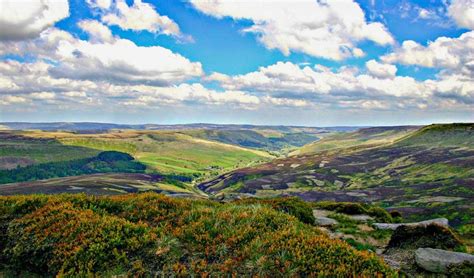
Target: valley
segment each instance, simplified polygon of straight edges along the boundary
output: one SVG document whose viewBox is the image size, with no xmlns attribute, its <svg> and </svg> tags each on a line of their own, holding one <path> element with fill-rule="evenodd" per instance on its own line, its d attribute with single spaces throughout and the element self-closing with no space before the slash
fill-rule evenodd
<svg viewBox="0 0 474 278">
<path fill-rule="evenodd" d="M 218 256 L 244 273 L 252 270 L 229 253 L 217 250 L 209 257 L 191 256 L 191 251 L 206 247 L 208 243 L 189 241 L 189 235 L 180 234 L 177 238 L 159 230 L 161 217 L 169 217 L 159 206 L 186 207 L 178 214 L 188 220 L 167 219 L 167 227 L 173 227 L 175 235 L 182 232 L 173 220 L 194 228 L 210 221 L 220 221 L 227 217 L 233 218 L 231 226 L 242 230 L 243 235 L 260 222 L 246 222 L 245 215 L 274 215 L 266 207 L 290 214 L 307 224 L 317 226 L 317 231 L 304 227 L 304 239 L 331 243 L 331 248 L 342 242 L 339 251 L 329 255 L 331 261 L 340 252 L 355 249 L 361 257 L 376 253 L 378 258 L 365 257 L 379 264 L 379 257 L 391 266 L 391 270 L 382 264 L 375 269 L 357 268 L 357 262 L 348 262 L 349 269 L 335 268 L 327 273 L 344 273 L 351 270 L 387 273 L 394 269 L 410 275 L 427 274 L 416 266 L 414 254 L 418 247 L 434 247 L 453 251 L 472 252 L 474 248 L 474 124 L 438 124 L 423 126 L 370 127 L 356 128 L 341 127 L 327 128 L 308 127 L 199 125 L 134 127 L 89 123 L 85 124 L 42 124 L 22 127 L 41 127 L 45 129 L 12 129 L 5 125 L 0 132 L 0 196 L 0 203 L 4 204 L 0 229 L 13 229 L 12 219 L 32 217 L 45 210 L 53 223 L 55 210 L 89 215 L 98 219 L 94 225 L 103 225 L 103 217 L 111 217 L 128 225 L 143 225 L 147 235 L 173 240 L 188 247 L 179 260 L 168 253 L 174 245 L 156 246 L 170 262 L 162 262 L 158 266 L 170 270 L 181 260 L 192 260 L 180 263 L 182 268 L 199 272 L 205 269 L 218 273 L 230 273 L 213 262 L 212 256 Z M 446 222 L 447 231 L 435 226 L 435 235 L 455 241 L 454 245 L 440 245 L 438 241 L 417 242 L 405 247 L 393 246 L 394 237 L 402 231 L 389 231 L 377 228 L 376 223 L 416 222 L 436 218 Z M 248 238 L 233 247 L 250 263 L 257 264 L 252 254 L 262 254 L 255 250 L 247 253 L 242 243 L 258 244 L 249 233 Z M 124 209 L 141 207 L 140 201 L 146 204 L 142 212 L 119 212 Z M 235 236 L 231 232 L 225 243 L 219 243 L 224 249 L 232 245 Z M 145 257 L 138 256 L 148 270 L 157 267 Z M 210 214 L 209 218 L 193 219 L 196 208 L 199 213 Z M 287 221 L 286 216 L 275 215 L 272 221 Z M 274 238 L 278 230 L 268 230 L 268 240 Z M 307 249 L 302 256 L 308 259 L 315 250 Z M 58 245 L 73 244 L 58 236 Z M 20 213 L 24 201 L 33 206 Z M 81 216 L 73 222 L 89 225 Z M 306 265 L 313 271 L 322 258 L 317 258 L 318 263 Z M 194 259 L 206 264 L 195 269 Z M 268 274 L 274 270 L 254 266 Z M 300 269 L 293 262 L 287 270 Z M 149 209 L 157 218 L 147 218 Z M 291 231 L 292 237 L 299 238 L 299 232 Z M 219 234 L 204 228 L 203 233 Z M 236 211 L 245 211 L 242 219 Z M 133 273 L 133 267 L 128 265 L 128 273 Z M 292 229 L 299 225 L 290 221 Z M 7 241 L 16 238 L 11 233 Z M 94 269 L 109 269 L 98 265 Z M 5 252 L 9 259 L 16 258 Z"/>
</svg>

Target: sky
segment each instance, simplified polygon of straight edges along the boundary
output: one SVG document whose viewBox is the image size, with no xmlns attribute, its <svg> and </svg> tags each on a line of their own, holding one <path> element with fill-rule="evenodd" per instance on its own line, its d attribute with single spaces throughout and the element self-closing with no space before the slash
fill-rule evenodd
<svg viewBox="0 0 474 278">
<path fill-rule="evenodd" d="M 217 123 L 325 126 L 348 125 L 395 125 L 474 121 L 474 0 L 187 0 L 0 0 L 0 121 L 50 122 L 55 121 L 174 124 L 203 122 Z"/>
</svg>

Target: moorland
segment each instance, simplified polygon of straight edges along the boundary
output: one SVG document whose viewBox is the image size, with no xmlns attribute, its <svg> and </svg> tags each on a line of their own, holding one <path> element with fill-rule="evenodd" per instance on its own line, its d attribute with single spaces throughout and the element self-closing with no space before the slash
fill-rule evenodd
<svg viewBox="0 0 474 278">
<path fill-rule="evenodd" d="M 252 274 L 260 276 L 285 275 L 396 275 L 397 271 L 410 275 L 427 274 L 414 265 L 414 248 L 429 247 L 462 252 L 474 252 L 474 124 L 436 124 L 425 126 L 358 127 L 323 127 L 224 125 L 195 124 L 170 126 L 150 125 L 125 125 L 90 123 L 0 123 L 0 196 L 0 228 L 3 235 L 0 240 L 3 273 L 14 276 L 19 274 L 72 276 L 96 274 L 106 276 L 123 274 L 145 276 L 161 272 L 188 275 L 218 274 L 227 275 Z M 434 218 L 446 218 L 450 226 L 430 226 L 423 230 L 382 230 L 374 228 L 375 222 L 392 223 L 428 220 Z M 406 243 L 417 232 L 422 240 L 427 232 L 431 240 Z M 466 275 L 465 268 L 448 270 L 453 275 Z M 318 218 L 336 221 L 329 225 L 318 225 Z"/>
</svg>

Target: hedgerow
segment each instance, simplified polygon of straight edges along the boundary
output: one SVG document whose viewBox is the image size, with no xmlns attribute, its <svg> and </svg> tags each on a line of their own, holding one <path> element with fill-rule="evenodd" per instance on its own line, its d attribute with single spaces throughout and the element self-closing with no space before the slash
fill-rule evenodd
<svg viewBox="0 0 474 278">
<path fill-rule="evenodd" d="M 174 275 L 179 276 L 238 276 L 243 275 L 268 276 L 393 276 L 392 270 L 373 254 L 365 251 L 357 251 L 344 242 L 330 238 L 314 227 L 303 223 L 293 216 L 274 209 L 269 204 L 236 202 L 225 204 L 204 200 L 175 199 L 152 193 L 106 197 L 96 197 L 83 195 L 29 196 L 0 197 L 0 215 L 6 234 L 1 238 L 2 260 L 10 271 L 27 271 L 46 276 L 103 276 L 111 273 L 132 276 Z"/>
</svg>

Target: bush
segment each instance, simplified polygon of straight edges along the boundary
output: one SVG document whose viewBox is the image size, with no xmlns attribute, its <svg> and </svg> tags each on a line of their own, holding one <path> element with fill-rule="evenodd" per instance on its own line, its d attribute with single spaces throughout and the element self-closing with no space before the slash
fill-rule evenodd
<svg viewBox="0 0 474 278">
<path fill-rule="evenodd" d="M 383 222 L 392 223 L 393 219 L 391 215 L 384 209 L 380 207 L 368 205 L 368 204 L 348 202 L 321 201 L 323 202 L 318 202 L 314 203 L 315 207 L 336 212 L 350 215 L 365 214 L 374 217 L 376 221 Z"/>
<path fill-rule="evenodd" d="M 458 250 L 459 248 L 463 248 L 463 244 L 456 234 L 455 234 L 448 228 L 435 224 L 431 224 L 427 226 L 401 226 L 396 229 L 393 234 L 388 245 L 388 248 L 416 249 L 419 248 L 432 248 L 448 250 Z"/>
<path fill-rule="evenodd" d="M 315 220 L 312 207 L 306 202 L 297 197 L 277 197 L 279 198 L 265 199 L 259 199 L 251 198 L 235 201 L 236 203 L 247 204 L 266 204 L 270 205 L 274 209 L 283 212 L 287 213 L 294 216 L 299 220 L 304 223 L 310 224 L 314 224 Z"/>
<path fill-rule="evenodd" d="M 324 202 L 319 202 L 315 204 L 318 208 L 334 211 L 340 213 L 348 214 L 350 215 L 363 214 L 367 213 L 366 204 L 347 202 L 342 202 L 322 201 Z"/>
<path fill-rule="evenodd" d="M 275 210 L 269 204 L 276 204 L 293 212 L 302 209 L 296 199 L 266 199 L 264 203 L 245 201 L 222 204 L 210 201 L 200 200 L 175 199 L 152 193 L 104 197 L 94 197 L 81 194 L 75 195 L 0 197 L 0 215 L 7 227 L 2 262 L 6 262 L 8 268 L 18 271 L 27 270 L 49 276 L 105 276 L 109 275 L 150 276 L 157 274 L 180 276 L 328 276 L 348 277 L 356 274 L 362 276 L 393 276 L 393 271 L 374 255 L 365 251 L 357 251 L 344 242 L 330 238 L 313 227 L 302 223 L 294 216 Z"/>
<path fill-rule="evenodd" d="M 393 222 L 392 216 L 384 209 L 379 207 L 371 207 L 367 210 L 367 214 L 375 218 L 377 221 L 382 222 L 390 223 Z"/>
</svg>

